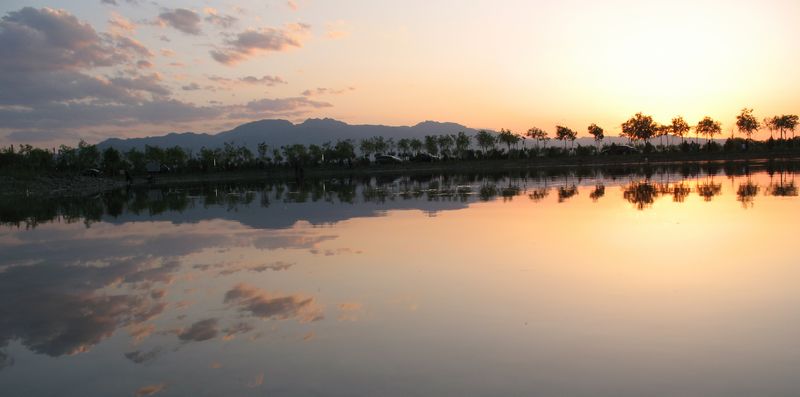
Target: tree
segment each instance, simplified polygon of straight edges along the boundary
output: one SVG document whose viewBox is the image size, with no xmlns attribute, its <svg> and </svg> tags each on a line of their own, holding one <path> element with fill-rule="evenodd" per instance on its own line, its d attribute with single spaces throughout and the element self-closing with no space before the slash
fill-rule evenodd
<svg viewBox="0 0 800 397">
<path fill-rule="evenodd" d="M 709 142 L 710 143 L 714 136 L 721 133 L 721 127 L 720 123 L 707 116 L 700 121 L 696 127 L 696 130 L 699 135 L 708 136 Z"/>
<path fill-rule="evenodd" d="M 409 145 L 411 149 L 412 150 L 413 150 L 415 155 L 419 154 L 423 147 L 423 144 L 421 140 L 416 138 L 412 138 L 410 141 Z"/>
<path fill-rule="evenodd" d="M 536 127 L 531 127 L 527 132 L 527 136 L 536 141 L 537 143 L 537 151 L 539 148 L 539 143 L 548 139 L 548 133 L 540 128 Z"/>
<path fill-rule="evenodd" d="M 112 147 L 108 147 L 107 149 L 103 151 L 102 158 L 102 165 L 104 172 L 108 175 L 116 175 L 121 170 L 123 165 L 122 161 L 122 157 L 119 151 Z"/>
<path fill-rule="evenodd" d="M 685 142 L 685 135 L 690 131 L 690 127 L 686 121 L 680 116 L 676 116 L 678 117 L 673 118 L 671 122 L 670 128 L 673 135 L 681 137 L 682 143 Z"/>
<path fill-rule="evenodd" d="M 599 144 L 604 138 L 604 132 L 603 128 L 600 127 L 593 123 L 588 128 L 588 133 L 593 136 L 595 141 Z"/>
<path fill-rule="evenodd" d="M 437 143 L 439 148 L 439 152 L 444 156 L 451 156 L 451 149 L 454 143 L 454 139 L 452 135 L 446 134 L 438 136 Z"/>
<path fill-rule="evenodd" d="M 658 125 L 653 120 L 651 116 L 646 116 L 641 113 L 636 113 L 634 116 L 622 124 L 622 134 L 632 140 L 643 140 L 647 144 L 657 131 Z"/>
<path fill-rule="evenodd" d="M 338 141 L 334 147 L 334 151 L 336 160 L 340 162 L 351 162 L 355 157 L 355 146 L 351 140 L 347 139 Z"/>
<path fill-rule="evenodd" d="M 408 157 L 410 149 L 411 149 L 410 143 L 410 139 L 406 138 L 400 138 L 397 143 L 397 147 L 400 152 L 400 155 L 406 158 Z"/>
<path fill-rule="evenodd" d="M 433 135 L 426 135 L 424 138 L 424 144 L 426 151 L 430 154 L 434 156 L 438 155 L 439 151 L 438 142 L 438 138 Z"/>
<path fill-rule="evenodd" d="M 467 134 L 461 131 L 455 136 L 455 147 L 459 157 L 463 159 L 465 156 L 465 154 L 469 149 L 471 142 L 471 138 Z"/>
<path fill-rule="evenodd" d="M 742 133 L 746 136 L 748 140 L 751 140 L 752 134 L 760 129 L 761 126 L 757 119 L 753 115 L 753 109 L 743 108 L 741 112 L 737 117 L 736 125 L 740 133 Z"/>
<path fill-rule="evenodd" d="M 501 129 L 499 134 L 497 138 L 499 142 L 507 145 L 507 154 L 511 155 L 510 154 L 511 146 L 516 144 L 520 141 L 520 137 L 515 134 L 509 130 L 505 129 Z"/>
<path fill-rule="evenodd" d="M 359 149 L 363 157 L 370 158 L 371 154 L 375 153 L 376 151 L 375 143 L 373 138 L 366 138 L 361 140 L 359 145 Z"/>
<path fill-rule="evenodd" d="M 258 157 L 261 162 L 266 162 L 267 155 L 269 146 L 264 142 L 262 141 L 257 145 L 257 149 Z"/>
<path fill-rule="evenodd" d="M 96 146 L 89 144 L 82 140 L 81 139 L 78 146 L 77 155 L 77 159 L 78 165 L 80 169 L 93 168 L 97 167 L 100 160 L 100 153 Z"/>
<path fill-rule="evenodd" d="M 484 130 L 480 130 L 477 134 L 476 138 L 478 146 L 480 147 L 485 154 L 488 148 L 492 148 L 493 150 L 496 140 L 495 136 L 489 132 Z"/>
<path fill-rule="evenodd" d="M 798 115 L 783 115 L 779 117 L 776 116 L 777 120 L 776 125 L 780 131 L 782 139 L 784 139 L 784 131 L 788 130 L 792 132 L 792 138 L 794 138 L 794 133 L 796 128 L 798 124 Z"/>
<path fill-rule="evenodd" d="M 178 169 L 185 167 L 188 157 L 186 153 L 182 148 L 178 146 L 173 146 L 175 147 L 167 148 L 164 152 L 164 162 L 171 167 Z"/>
<path fill-rule="evenodd" d="M 671 129 L 671 126 L 664 125 L 662 124 L 658 124 L 656 128 L 655 136 L 659 137 L 660 141 L 660 145 L 663 146 L 663 137 L 668 135 Z"/>
<path fill-rule="evenodd" d="M 769 118 L 770 117 L 764 118 L 763 123 L 766 128 L 770 131 L 770 139 L 773 139 L 773 133 L 779 129 L 779 120 L 778 116 L 773 116 L 775 117 Z"/>
<path fill-rule="evenodd" d="M 577 132 L 567 127 L 558 125 L 556 127 L 556 139 L 564 142 L 564 148 L 566 151 L 566 141 L 569 140 L 574 142 L 577 136 Z"/>
</svg>

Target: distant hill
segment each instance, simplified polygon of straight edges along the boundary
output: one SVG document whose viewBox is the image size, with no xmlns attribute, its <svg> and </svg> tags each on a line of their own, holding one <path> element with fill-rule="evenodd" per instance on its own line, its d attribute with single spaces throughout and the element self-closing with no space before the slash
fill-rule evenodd
<svg viewBox="0 0 800 397">
<path fill-rule="evenodd" d="M 170 133 L 166 135 L 127 139 L 111 138 L 99 143 L 98 148 L 103 149 L 110 147 L 125 151 L 133 148 L 144 149 L 145 145 L 156 146 L 164 148 L 177 146 L 197 152 L 202 147 L 212 148 L 221 147 L 226 142 L 232 142 L 237 145 L 244 145 L 254 151 L 259 143 L 264 142 L 272 148 L 293 144 L 321 144 L 328 141 L 335 142 L 344 139 L 351 139 L 355 141 L 375 136 L 398 139 L 405 138 L 415 138 L 422 139 L 427 135 L 452 134 L 462 131 L 470 135 L 476 134 L 478 130 L 455 123 L 427 121 L 411 126 L 353 125 L 332 119 L 309 119 L 297 125 L 285 120 L 261 120 L 240 125 L 231 130 L 212 134 L 188 132 L 180 133 Z M 582 137 L 575 141 L 574 145 L 594 145 L 592 138 Z M 607 137 L 603 143 L 628 143 L 625 139 L 617 137 Z M 551 139 L 547 145 L 561 145 L 562 143 Z M 526 143 L 529 147 L 536 144 L 530 141 Z M 660 139 L 653 139 L 653 144 L 658 143 Z M 672 142 L 678 142 L 673 138 Z M 706 141 L 701 139 L 701 143 Z"/>
<path fill-rule="evenodd" d="M 454 134 L 460 131 L 473 135 L 479 131 L 459 124 L 428 121 L 412 126 L 354 125 L 327 118 L 325 119 L 309 119 L 297 125 L 285 120 L 262 120 L 243 124 L 231 130 L 213 134 L 186 132 L 140 138 L 111 138 L 97 144 L 102 150 L 110 146 L 120 150 L 127 150 L 134 147 L 141 149 L 146 145 L 165 147 L 177 146 L 196 151 L 205 146 L 209 148 L 221 147 L 225 142 L 233 142 L 237 145 L 244 145 L 254 150 L 261 141 L 273 148 L 297 143 L 306 144 L 321 144 L 328 141 L 335 142 L 344 139 L 352 139 L 356 141 L 375 136 L 391 137 L 397 140 L 401 138 L 417 138 L 422 139 L 425 135 Z"/>
</svg>

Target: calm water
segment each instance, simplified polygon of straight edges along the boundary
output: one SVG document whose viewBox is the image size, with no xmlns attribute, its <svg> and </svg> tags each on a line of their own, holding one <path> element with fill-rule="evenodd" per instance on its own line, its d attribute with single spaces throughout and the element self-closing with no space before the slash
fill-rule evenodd
<svg viewBox="0 0 800 397">
<path fill-rule="evenodd" d="M 81 200 L 5 199 L 0 205 L 0 386 L 2 396 L 126 396 L 353 395 L 780 396 L 800 394 L 800 267 L 796 243 L 800 216 L 794 167 L 737 167 L 561 172 L 503 175 L 464 175 L 315 180 L 302 183 L 251 182 L 112 192 Z"/>
</svg>

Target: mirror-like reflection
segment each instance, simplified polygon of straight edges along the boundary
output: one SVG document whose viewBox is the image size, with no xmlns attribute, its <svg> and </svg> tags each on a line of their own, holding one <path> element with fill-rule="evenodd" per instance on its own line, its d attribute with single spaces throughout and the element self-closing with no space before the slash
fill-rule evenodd
<svg viewBox="0 0 800 397">
<path fill-rule="evenodd" d="M 112 191 L 79 200 L 3 196 L 0 205 L 0 378 L 5 395 L 108 395 L 278 395 L 534 394 L 557 395 L 646 395 L 655 393 L 702 395 L 784 395 L 800 388 L 792 366 L 800 357 L 795 335 L 800 322 L 800 293 L 791 282 L 800 274 L 790 240 L 799 216 L 793 163 L 755 164 L 737 163 L 630 168 L 533 170 L 525 172 L 363 177 L 205 184 Z"/>
</svg>

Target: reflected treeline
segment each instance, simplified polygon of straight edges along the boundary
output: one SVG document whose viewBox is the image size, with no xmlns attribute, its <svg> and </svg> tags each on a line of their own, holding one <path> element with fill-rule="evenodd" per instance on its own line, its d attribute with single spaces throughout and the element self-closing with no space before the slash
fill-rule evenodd
<svg viewBox="0 0 800 397">
<path fill-rule="evenodd" d="M 793 178 L 797 172 L 796 163 L 774 163 L 754 164 L 745 163 L 713 164 L 685 164 L 669 166 L 624 166 L 601 168 L 558 168 L 499 173 L 478 173 L 360 176 L 319 179 L 291 180 L 267 180 L 248 182 L 210 183 L 168 187 L 133 188 L 108 191 L 91 197 L 75 198 L 57 198 L 0 196 L 0 224 L 31 228 L 45 222 L 84 222 L 87 226 L 94 222 L 125 215 L 154 216 L 166 213 L 182 213 L 190 209 L 218 209 L 234 213 L 244 207 L 268 208 L 276 204 L 307 203 L 357 204 L 365 203 L 384 204 L 406 202 L 412 204 L 397 207 L 406 209 L 413 208 L 435 212 L 436 208 L 428 209 L 424 203 L 467 203 L 478 200 L 489 201 L 501 198 L 506 202 L 525 194 L 533 202 L 543 201 L 554 189 L 558 203 L 565 203 L 580 193 L 578 186 L 593 186 L 588 197 L 595 202 L 606 196 L 606 185 L 622 186 L 622 197 L 640 210 L 650 207 L 658 197 L 671 196 L 673 201 L 682 202 L 694 192 L 708 202 L 721 194 L 724 178 L 746 177 L 746 181 L 735 188 L 737 199 L 746 207 L 752 206 L 755 198 L 760 192 L 772 196 L 798 196 L 798 191 Z M 750 180 L 752 172 L 766 172 L 770 178 L 769 184 L 762 187 Z"/>
</svg>

